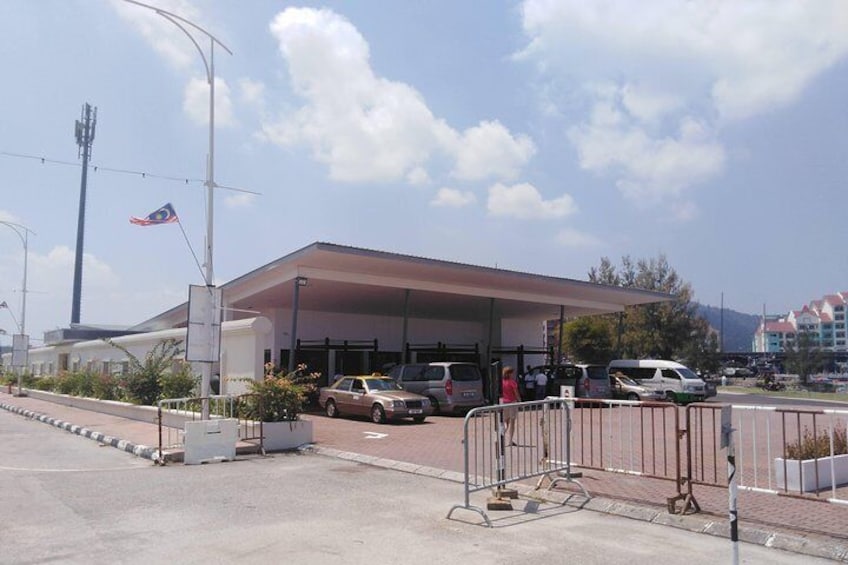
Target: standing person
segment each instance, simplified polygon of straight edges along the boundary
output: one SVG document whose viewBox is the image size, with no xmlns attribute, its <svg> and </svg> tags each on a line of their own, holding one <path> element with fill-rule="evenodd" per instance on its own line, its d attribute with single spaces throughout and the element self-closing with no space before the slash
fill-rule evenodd
<svg viewBox="0 0 848 565">
<path fill-rule="evenodd" d="M 528 366 L 527 370 L 523 377 L 524 393 L 523 399 L 527 401 L 535 399 L 535 375 L 533 375 L 531 370 L 529 366 Z"/>
<path fill-rule="evenodd" d="M 518 385 L 515 379 L 514 369 L 510 366 L 505 366 L 502 372 L 501 393 L 500 404 L 509 404 L 516 403 L 521 401 Z M 503 409 L 503 417 L 505 425 L 505 437 L 506 445 L 517 445 L 513 440 L 515 426 L 518 410 L 518 406 L 511 406 Z"/>
<path fill-rule="evenodd" d="M 536 374 L 535 381 L 535 400 L 543 400 L 547 395 L 547 389 L 548 377 L 545 370 L 541 370 Z"/>
</svg>

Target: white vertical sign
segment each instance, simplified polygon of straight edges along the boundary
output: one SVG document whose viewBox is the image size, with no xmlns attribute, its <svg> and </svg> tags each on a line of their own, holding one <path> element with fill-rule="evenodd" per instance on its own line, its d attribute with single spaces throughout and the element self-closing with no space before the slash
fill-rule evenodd
<svg viewBox="0 0 848 565">
<path fill-rule="evenodd" d="M 215 362 L 219 360 L 220 354 L 222 289 L 213 287 L 189 285 L 188 323 L 186 345 L 186 360 L 192 362 Z"/>
</svg>

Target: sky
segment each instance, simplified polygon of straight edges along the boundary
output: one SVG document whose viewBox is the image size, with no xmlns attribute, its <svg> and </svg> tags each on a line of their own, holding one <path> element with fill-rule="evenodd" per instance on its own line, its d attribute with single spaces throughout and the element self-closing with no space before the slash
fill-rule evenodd
<svg viewBox="0 0 848 565">
<path fill-rule="evenodd" d="M 846 179 L 848 173 L 848 4 L 842 0 L 642 1 L 523 0 L 450 0 L 286 2 L 259 0 L 147 0 L 204 28 L 229 49 L 214 49 L 216 109 L 214 176 L 219 188 L 214 189 L 214 276 L 218 285 L 317 241 L 583 280 L 601 258 L 653 258 L 662 253 L 702 303 L 754 314 L 787 312 L 833 292 L 848 290 Z M 44 331 L 69 326 L 81 169 L 73 128 L 85 102 L 97 108 L 96 131 L 88 177 L 81 315 L 83 324 L 132 325 L 187 300 L 188 285 L 204 282 L 186 239 L 202 262 L 206 227 L 206 160 L 208 152 L 208 84 L 200 55 L 188 37 L 166 18 L 122 0 L 4 0 L 1 4 L 0 220 L 24 225 L 33 232 L 28 238 L 26 330 L 36 344 Z M 0 303 L 0 328 L 14 334 L 22 306 L 23 242 L 0 224 Z M 129 224 L 129 216 L 145 216 L 170 201 L 182 223 L 144 227 Z M 209 58 L 209 40 L 198 34 L 196 39 Z"/>
</svg>

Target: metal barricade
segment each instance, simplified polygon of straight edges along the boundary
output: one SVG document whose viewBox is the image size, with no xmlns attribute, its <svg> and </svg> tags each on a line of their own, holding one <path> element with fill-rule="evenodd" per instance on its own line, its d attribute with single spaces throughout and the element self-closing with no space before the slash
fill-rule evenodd
<svg viewBox="0 0 848 565">
<path fill-rule="evenodd" d="M 159 445 L 157 463 L 164 464 L 166 459 L 166 451 L 184 451 L 184 422 L 201 420 L 201 405 L 208 400 L 210 419 L 236 418 L 238 422 L 238 441 L 257 443 L 260 454 L 264 455 L 262 413 L 262 405 L 257 395 L 246 394 L 237 397 L 218 395 L 205 397 L 170 399 L 163 399 L 158 402 L 158 427 Z"/>
<path fill-rule="evenodd" d="M 845 443 L 848 432 L 848 410 L 782 408 L 771 406 L 732 405 L 732 422 L 735 438 L 738 488 L 743 490 L 848 504 L 848 485 L 848 471 L 848 447 Z M 693 485 L 702 485 L 723 487 L 727 485 L 727 473 L 719 455 L 720 417 L 721 406 L 709 405 L 692 405 L 687 408 L 688 491 L 691 495 Z M 802 445 L 810 451 L 808 460 L 799 459 Z M 839 477 L 842 465 L 846 466 L 846 475 Z"/>
<path fill-rule="evenodd" d="M 586 498 L 591 497 L 580 482 L 571 477 L 570 447 L 571 423 L 571 403 L 562 399 L 548 399 L 542 401 L 526 402 L 474 408 L 465 416 L 463 431 L 464 475 L 464 504 L 453 506 L 447 514 L 448 519 L 456 509 L 465 509 L 479 513 L 484 519 L 488 527 L 493 526 L 484 509 L 471 505 L 470 497 L 472 493 L 488 489 L 499 489 L 513 482 L 539 477 L 534 489 L 539 490 L 546 479 L 550 480 L 549 489 L 562 482 L 577 484 Z M 514 424 L 511 433 L 506 424 L 514 414 Z"/>
<path fill-rule="evenodd" d="M 676 501 L 683 499 L 682 484 L 681 444 L 683 433 L 679 427 L 679 412 L 677 406 L 667 402 L 650 402 L 598 399 L 576 399 L 572 418 L 573 424 L 571 458 L 572 464 L 577 467 L 671 481 L 675 483 L 675 494 L 667 499 L 669 511 L 673 513 Z"/>
</svg>

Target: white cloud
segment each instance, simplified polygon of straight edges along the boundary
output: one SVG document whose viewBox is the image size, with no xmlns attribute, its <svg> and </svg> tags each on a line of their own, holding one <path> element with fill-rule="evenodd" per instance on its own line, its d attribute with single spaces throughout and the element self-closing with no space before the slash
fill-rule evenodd
<svg viewBox="0 0 848 565">
<path fill-rule="evenodd" d="M 184 110 L 191 120 L 198 124 L 205 125 L 209 123 L 209 87 L 206 79 L 194 78 L 188 82 L 185 89 L 183 105 Z M 225 127 L 234 125 L 235 121 L 229 85 L 222 79 L 216 76 L 215 81 L 215 126 Z"/>
<path fill-rule="evenodd" d="M 174 67 L 185 68 L 200 64 L 199 57 L 195 47 L 182 30 L 173 23 L 152 10 L 118 0 L 112 0 L 112 6 L 121 17 L 138 30 L 152 48 Z M 155 3 L 156 7 L 192 21 L 197 24 L 205 27 L 200 10 L 187 0 L 160 0 Z"/>
<path fill-rule="evenodd" d="M 546 115 L 573 115 L 585 103 L 586 112 L 569 131 L 584 169 L 616 177 L 616 185 L 636 200 L 658 202 L 670 197 L 670 207 L 686 208 L 692 204 L 676 201 L 686 189 L 723 171 L 725 152 L 718 137 L 721 125 L 778 109 L 794 102 L 815 78 L 848 55 L 848 4 L 841 0 L 822 0 L 814 3 L 785 0 L 752 3 L 727 0 L 708 2 L 643 1 L 636 10 L 631 1 L 585 2 L 581 0 L 525 0 L 522 5 L 523 25 L 530 43 L 516 58 L 535 63 L 543 82 L 538 91 Z M 574 92 L 583 92 L 584 100 L 575 99 Z"/>
<path fill-rule="evenodd" d="M 430 182 L 430 177 L 426 170 L 422 167 L 415 167 L 407 174 L 406 179 L 407 182 L 412 185 L 424 185 Z"/>
<path fill-rule="evenodd" d="M 515 137 L 498 121 L 483 122 L 478 126 L 467 129 L 462 135 L 457 148 L 457 163 L 453 175 L 464 180 L 480 180 L 493 176 L 507 180 L 515 178 L 522 168 L 535 152 L 535 145 L 529 137 L 522 135 Z"/>
<path fill-rule="evenodd" d="M 656 204 L 668 196 L 678 197 L 686 187 L 709 178 L 722 170 L 725 162 L 725 151 L 705 125 L 689 117 L 682 118 L 677 131 L 664 136 L 652 136 L 629 117 L 624 109 L 613 100 L 598 101 L 588 122 L 569 129 L 569 137 L 576 147 L 581 167 L 596 172 L 611 172 L 619 176 L 616 185 L 626 197 L 647 204 Z"/>
<path fill-rule="evenodd" d="M 263 127 L 265 137 L 275 143 L 286 146 L 300 144 L 310 147 L 316 160 L 327 165 L 332 179 L 353 182 L 387 182 L 407 179 L 413 183 L 421 181 L 428 165 L 442 157 L 455 162 L 455 173 L 461 178 L 512 178 L 533 153 L 533 143 L 525 136 L 514 137 L 498 122 L 485 122 L 464 132 L 458 132 L 433 114 L 420 93 L 410 85 L 377 76 L 370 65 L 368 44 L 355 27 L 346 19 L 327 9 L 288 8 L 275 17 L 269 28 L 279 43 L 280 52 L 287 64 L 293 87 L 306 103 L 293 114 Z"/>
<path fill-rule="evenodd" d="M 553 219 L 565 217 L 576 212 L 577 208 L 571 196 L 567 194 L 552 200 L 544 200 L 539 192 L 533 185 L 525 183 L 508 186 L 499 183 L 490 187 L 487 207 L 490 214 L 494 216 L 511 217 L 522 219 Z"/>
<path fill-rule="evenodd" d="M 250 193 L 236 192 L 238 193 L 231 193 L 226 196 L 224 200 L 226 206 L 230 208 L 242 208 L 251 206 L 255 200 L 255 195 Z"/>
<path fill-rule="evenodd" d="M 559 245 L 570 248 L 590 248 L 602 245 L 602 241 L 597 237 L 587 233 L 581 232 L 572 228 L 566 228 L 558 232 L 555 239 Z"/>
<path fill-rule="evenodd" d="M 471 192 L 465 192 L 455 189 L 444 187 L 439 189 L 435 197 L 430 203 L 431 206 L 444 207 L 453 207 L 455 208 L 467 206 L 476 202 L 476 196 Z"/>
</svg>

